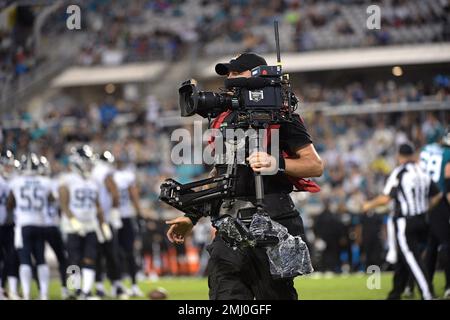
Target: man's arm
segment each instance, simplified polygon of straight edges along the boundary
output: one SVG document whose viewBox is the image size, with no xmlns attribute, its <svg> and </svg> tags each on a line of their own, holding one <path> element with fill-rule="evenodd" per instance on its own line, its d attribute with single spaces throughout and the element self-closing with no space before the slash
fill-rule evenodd
<svg viewBox="0 0 450 320">
<path fill-rule="evenodd" d="M 71 211 L 69 207 L 69 197 L 70 197 L 68 188 L 65 186 L 60 186 L 58 189 L 59 196 L 59 200 L 60 206 L 62 213 L 66 215 L 69 219 L 69 220 L 75 217 L 73 213 Z"/>
<path fill-rule="evenodd" d="M 13 212 L 14 208 L 15 208 L 16 204 L 15 198 L 13 192 L 11 191 L 8 196 L 6 206 L 8 212 Z"/>
<path fill-rule="evenodd" d="M 97 219 L 98 221 L 100 226 L 103 226 L 104 222 L 105 224 L 104 214 L 99 201 L 99 199 L 97 196 L 96 201 L 96 205 Z"/>
<path fill-rule="evenodd" d="M 322 161 L 312 143 L 300 148 L 295 152 L 296 158 L 288 158 L 284 159 L 285 165 L 284 172 L 290 176 L 301 178 L 318 177 L 322 175 L 324 169 Z M 279 170 L 276 167 L 277 162 L 275 157 L 265 152 L 254 152 L 247 159 L 253 171 L 268 174 L 275 174 Z"/>
<path fill-rule="evenodd" d="M 167 232 L 167 237 L 171 243 L 180 244 L 184 243 L 185 238 L 190 235 L 194 226 L 191 219 L 187 216 L 183 216 L 167 221 L 166 220 L 166 224 L 170 226 Z"/>
<path fill-rule="evenodd" d="M 133 206 L 136 212 L 138 217 L 142 217 L 142 213 L 140 205 L 139 189 L 136 183 L 135 183 L 131 185 L 128 189 Z"/>
<path fill-rule="evenodd" d="M 381 206 L 387 205 L 391 200 L 391 196 L 382 194 L 373 199 L 369 201 L 366 201 L 363 205 L 362 210 L 365 212 L 369 211 L 378 207 Z"/>
<path fill-rule="evenodd" d="M 437 205 L 442 198 L 442 192 L 440 192 L 440 190 L 438 186 L 434 181 L 430 179 L 429 192 L 428 196 L 429 198 L 429 209 L 431 209 Z"/>
<path fill-rule="evenodd" d="M 14 223 L 14 209 L 16 205 L 15 198 L 12 193 L 11 191 L 8 195 L 6 205 L 6 219 L 5 223 L 6 225 L 10 225 Z"/>
<path fill-rule="evenodd" d="M 320 157 L 315 149 L 313 144 L 311 143 L 299 149 L 295 153 L 298 158 L 290 159 L 285 159 L 285 171 L 288 175 L 299 178 L 320 177 L 323 173 L 324 168 L 323 163 Z"/>
<path fill-rule="evenodd" d="M 430 198 L 429 209 L 431 209 L 435 207 L 439 202 L 442 198 L 442 193 L 439 193 L 435 195 Z"/>
<path fill-rule="evenodd" d="M 104 240 L 109 241 L 112 239 L 112 232 L 110 226 L 106 223 L 103 210 L 100 204 L 99 197 L 97 197 L 96 200 L 96 204 L 97 216 L 98 224 L 100 228 L 101 235 L 97 235 L 101 238 L 103 235 Z"/>
<path fill-rule="evenodd" d="M 398 176 L 399 170 L 395 169 L 390 175 L 387 180 L 382 194 L 371 200 L 365 202 L 362 207 L 363 212 L 366 212 L 375 208 L 386 205 L 393 199 L 396 197 L 398 184 Z"/>
<path fill-rule="evenodd" d="M 105 186 L 111 196 L 112 200 L 112 205 L 114 208 L 118 208 L 120 199 L 118 187 L 114 181 L 113 176 L 112 174 L 111 174 L 107 176 L 104 181 Z"/>
</svg>

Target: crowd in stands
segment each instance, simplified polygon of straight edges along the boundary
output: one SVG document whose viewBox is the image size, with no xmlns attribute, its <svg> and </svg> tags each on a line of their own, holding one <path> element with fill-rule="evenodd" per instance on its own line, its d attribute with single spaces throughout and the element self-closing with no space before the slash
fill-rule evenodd
<svg viewBox="0 0 450 320">
<path fill-rule="evenodd" d="M 258 0 L 231 0 L 219 2 L 204 0 L 171 1 L 167 0 L 127 2 L 91 0 L 87 6 L 89 13 L 89 30 L 93 32 L 90 43 L 83 50 L 83 54 L 93 57 L 87 61 L 101 62 L 97 55 L 122 51 L 122 61 L 138 61 L 159 58 L 173 60 L 180 56 L 190 45 L 197 44 L 206 55 L 215 55 L 240 51 L 256 51 L 262 53 L 273 51 L 272 26 L 275 19 L 279 20 L 281 25 L 281 43 L 283 51 L 305 51 L 335 48 L 372 46 L 405 43 L 419 43 L 450 40 L 446 30 L 449 23 L 449 4 L 444 0 L 424 1 L 397 1 L 383 0 L 376 3 L 382 12 L 380 18 L 381 30 L 368 30 L 366 26 L 367 14 L 367 3 L 363 1 L 349 0 L 338 3 L 331 1 L 311 1 L 289 0 L 266 2 Z M 342 35 L 344 40 L 340 41 Z"/>
<path fill-rule="evenodd" d="M 150 60 L 176 60 L 185 53 L 190 46 L 197 45 L 204 54 L 221 54 L 249 50 L 263 53 L 273 50 L 272 23 L 277 18 L 281 25 L 281 42 L 283 51 L 299 51 L 336 48 L 348 46 L 356 47 L 382 45 L 409 42 L 413 43 L 450 40 L 445 32 L 449 20 L 449 5 L 447 0 L 419 1 L 382 0 L 375 3 L 381 7 L 381 30 L 365 30 L 366 9 L 367 5 L 364 1 L 348 0 L 337 3 L 333 1 L 288 0 L 272 1 L 267 6 L 265 1 L 255 0 L 231 0 L 218 2 L 207 0 L 108 1 L 91 0 L 79 3 L 83 17 L 81 31 L 89 35 L 80 49 L 79 63 L 86 65 L 119 63 Z M 36 18 L 46 5 L 17 6 L 14 10 L 3 8 L 4 18 L 8 23 L 0 29 L 1 41 L 0 50 L 1 72 L 21 74 L 32 68 L 35 59 L 33 45 L 33 29 Z M 62 6 L 51 15 L 43 26 L 44 33 L 53 30 L 54 40 L 68 34 L 65 29 L 66 7 Z M 353 38 L 358 35 L 362 35 L 357 42 L 337 41 L 338 36 Z M 401 29 L 412 37 L 398 37 L 394 34 Z M 327 32 L 328 44 L 323 44 L 320 36 L 321 32 Z"/>
<path fill-rule="evenodd" d="M 441 74 L 435 76 L 432 82 L 419 81 L 400 84 L 393 80 L 376 82 L 374 86 L 370 88 L 360 82 L 353 82 L 341 87 L 330 88 L 314 82 L 303 84 L 298 95 L 302 101 L 308 102 L 308 106 L 313 106 L 317 104 L 325 104 L 330 106 L 349 105 L 360 105 L 370 103 L 390 104 L 391 103 L 410 103 L 423 101 L 427 99 L 437 101 L 448 101 L 450 98 L 450 75 Z"/>
<path fill-rule="evenodd" d="M 4 22 L 11 21 L 10 27 L 0 26 L 0 88 L 4 86 L 6 82 L 30 71 L 36 65 L 36 57 L 35 59 L 33 44 L 30 37 L 34 20 L 33 14 L 26 7 L 21 7 L 16 10 L 8 10 L 2 11 L 2 19 Z"/>
<path fill-rule="evenodd" d="M 153 60 L 178 61 L 189 55 L 215 56 L 246 51 L 255 51 L 262 54 L 274 51 L 272 27 L 275 19 L 280 20 L 280 41 L 283 52 L 306 51 L 350 47 L 359 47 L 408 43 L 425 43 L 449 40 L 449 0 L 417 1 L 383 0 L 376 3 L 382 10 L 380 30 L 366 30 L 367 2 L 356 0 L 346 0 L 339 3 L 332 1 L 287 0 L 273 1 L 266 5 L 266 1 L 254 0 L 231 0 L 218 2 L 206 0 L 186 0 L 120 1 L 90 0 L 76 3 L 81 7 L 81 30 L 73 31 L 67 29 L 66 24 L 68 2 L 64 2 L 48 16 L 42 25 L 40 32 L 36 32 L 36 22 L 41 14 L 52 2 L 43 2 L 15 6 L 13 2 L 7 3 L 0 9 L 0 17 L 3 22 L 0 26 L 0 98 L 4 99 L 16 88 L 20 78 L 25 78 L 48 58 L 41 50 L 37 53 L 36 44 L 42 42 L 56 51 L 58 45 L 64 45 L 60 37 L 74 37 L 74 32 L 84 35 L 74 55 L 77 63 L 84 66 L 99 65 L 110 65 Z M 342 98 L 342 92 L 332 92 L 324 99 L 338 100 Z M 44 39 L 36 39 L 36 33 Z M 359 88 L 350 88 L 355 92 Z"/>
</svg>

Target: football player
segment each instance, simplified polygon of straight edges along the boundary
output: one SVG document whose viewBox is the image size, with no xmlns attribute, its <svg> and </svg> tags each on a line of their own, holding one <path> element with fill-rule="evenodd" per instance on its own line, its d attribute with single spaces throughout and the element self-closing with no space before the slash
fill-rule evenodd
<svg viewBox="0 0 450 320">
<path fill-rule="evenodd" d="M 92 150 L 89 146 L 85 145 L 79 148 L 72 148 L 69 160 L 70 171 L 64 174 L 60 177 L 58 193 L 60 206 L 63 214 L 62 219 L 63 228 L 67 235 L 67 248 L 69 259 L 69 265 L 74 265 L 81 268 L 82 287 L 77 289 L 77 294 L 79 299 L 97 299 L 91 293 L 92 288 L 95 280 L 95 264 L 97 252 L 97 242 L 99 238 L 111 239 L 111 231 L 108 225 L 104 222 L 103 213 L 99 203 L 99 192 L 97 184 L 91 177 L 91 173 L 93 162 L 93 154 Z"/>
<path fill-rule="evenodd" d="M 14 164 L 15 160 L 13 154 L 10 150 L 2 150 L 0 157 L 0 300 L 6 299 L 6 293 L 4 289 L 6 286 L 6 278 L 8 281 L 9 291 L 7 295 L 9 299 L 15 300 L 20 298 L 17 293 L 18 269 L 17 253 L 14 247 L 14 227 L 13 212 L 7 210 L 7 200 L 9 193 L 8 179 L 10 179 L 14 169 Z"/>
<path fill-rule="evenodd" d="M 57 259 L 61 283 L 61 297 L 65 300 L 68 296 L 68 291 L 66 287 L 67 265 L 67 253 L 60 229 L 60 218 L 58 198 L 58 179 L 52 178 L 52 174 L 50 164 L 46 157 L 42 156 L 40 158 L 40 174 L 50 179 L 52 194 L 55 200 L 55 201 L 49 203 L 48 208 L 44 217 L 44 226 L 43 230 L 45 242 L 49 244 Z"/>
<path fill-rule="evenodd" d="M 438 205 L 429 212 L 430 234 L 425 259 L 430 278 L 433 278 L 436 266 L 437 257 L 440 256 L 443 264 L 446 279 L 446 283 L 444 297 L 450 299 L 450 204 L 450 127 L 448 127 L 444 135 L 439 143 L 437 142 L 426 145 L 420 153 L 420 163 L 421 167 L 432 179 L 439 186 L 440 190 L 444 195 Z"/>
<path fill-rule="evenodd" d="M 116 164 L 117 169 L 114 174 L 114 180 L 118 188 L 119 194 L 119 208 L 121 217 L 122 225 L 118 233 L 119 244 L 126 261 L 128 274 L 130 275 L 132 283 L 131 292 L 131 296 L 143 296 L 142 292 L 137 284 L 136 279 L 137 267 L 134 253 L 134 249 L 136 222 L 136 217 L 141 217 L 141 211 L 139 197 L 139 190 L 136 181 L 136 173 L 129 167 L 127 167 L 127 158 L 123 156 L 117 159 Z"/>
<path fill-rule="evenodd" d="M 6 200 L 8 199 L 9 189 L 7 180 L 8 174 L 13 163 L 14 159 L 12 152 L 9 150 L 3 150 L 0 156 L 0 300 L 5 300 L 6 298 L 3 288 L 5 284 L 6 277 L 10 277 L 14 275 L 14 265 L 11 265 L 11 258 L 14 253 L 14 226 L 11 211 L 8 212 L 6 205 Z"/>
<path fill-rule="evenodd" d="M 114 158 L 110 151 L 105 151 L 99 155 L 96 155 L 92 175 L 98 186 L 99 190 L 99 197 L 100 205 L 103 211 L 105 222 L 108 223 L 112 231 L 112 236 L 110 240 L 102 239 L 99 241 L 96 265 L 96 292 L 99 297 L 105 296 L 105 291 L 103 283 L 103 268 L 105 262 L 106 264 L 106 273 L 112 285 L 111 296 L 120 299 L 127 299 L 128 297 L 125 292 L 124 287 L 121 281 L 121 274 L 117 233 L 121 226 L 120 214 L 117 208 L 119 201 L 119 195 L 117 187 L 113 179 L 114 168 L 113 166 Z"/>
<path fill-rule="evenodd" d="M 38 155 L 32 153 L 22 156 L 20 167 L 20 175 L 16 175 L 10 180 L 9 185 L 10 191 L 7 206 L 9 210 L 14 210 L 15 220 L 16 224 L 14 241 L 19 253 L 19 262 L 20 260 L 19 273 L 21 286 L 24 299 L 29 300 L 30 296 L 32 276 L 32 255 L 35 261 L 40 292 L 40 299 L 44 300 L 48 300 L 48 289 L 50 277 L 50 273 L 49 268 L 45 261 L 44 252 L 45 244 L 43 232 L 44 217 L 48 209 L 48 203 L 53 201 L 51 185 L 49 179 L 41 176 L 38 171 L 40 165 Z"/>
</svg>

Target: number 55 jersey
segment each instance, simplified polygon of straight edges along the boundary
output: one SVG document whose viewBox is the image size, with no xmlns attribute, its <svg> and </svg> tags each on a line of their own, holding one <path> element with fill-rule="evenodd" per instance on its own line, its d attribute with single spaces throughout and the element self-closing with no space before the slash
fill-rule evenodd
<svg viewBox="0 0 450 320">
<path fill-rule="evenodd" d="M 10 180 L 9 185 L 10 191 L 13 195 L 15 200 L 15 221 L 18 226 L 43 226 L 45 215 L 48 210 L 48 200 L 52 191 L 51 186 L 51 182 L 49 178 L 37 175 L 22 175 L 20 176 L 16 176 Z"/>
</svg>

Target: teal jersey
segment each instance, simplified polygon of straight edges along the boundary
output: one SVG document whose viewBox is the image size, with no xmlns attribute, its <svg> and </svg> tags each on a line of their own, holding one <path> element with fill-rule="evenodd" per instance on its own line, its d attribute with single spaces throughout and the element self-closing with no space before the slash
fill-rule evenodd
<svg viewBox="0 0 450 320">
<path fill-rule="evenodd" d="M 423 170 L 431 177 L 434 182 L 438 184 L 440 190 L 445 194 L 450 190 L 446 190 L 445 183 L 445 167 L 450 161 L 450 147 L 443 146 L 437 143 L 433 143 L 425 146 L 422 150 L 420 154 L 420 165 Z"/>
</svg>

